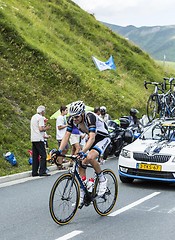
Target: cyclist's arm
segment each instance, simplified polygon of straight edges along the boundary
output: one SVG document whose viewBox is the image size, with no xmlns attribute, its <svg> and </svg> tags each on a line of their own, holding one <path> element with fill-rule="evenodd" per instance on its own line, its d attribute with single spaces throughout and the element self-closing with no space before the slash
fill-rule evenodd
<svg viewBox="0 0 175 240">
<path fill-rule="evenodd" d="M 94 132 L 90 132 L 89 134 L 89 138 L 85 146 L 82 150 L 85 154 L 90 148 L 93 144 L 95 140 L 95 133 Z"/>
<path fill-rule="evenodd" d="M 97 117 L 95 114 L 89 112 L 88 114 L 87 112 L 87 123 L 89 130 L 89 137 L 87 142 L 85 146 L 82 150 L 85 154 L 89 149 L 90 149 L 93 144 L 95 140 L 96 125 Z"/>
</svg>

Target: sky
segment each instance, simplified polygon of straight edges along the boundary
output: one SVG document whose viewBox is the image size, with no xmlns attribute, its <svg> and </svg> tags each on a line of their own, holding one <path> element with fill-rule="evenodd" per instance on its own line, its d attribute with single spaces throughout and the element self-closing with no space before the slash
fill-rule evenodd
<svg viewBox="0 0 175 240">
<path fill-rule="evenodd" d="M 175 0 L 135 0 L 71 0 L 80 6 L 81 8 L 89 13 L 93 14 L 98 21 L 102 21 L 108 23 L 123 26 L 133 25 L 137 27 L 146 26 L 158 26 L 175 25 Z"/>
</svg>

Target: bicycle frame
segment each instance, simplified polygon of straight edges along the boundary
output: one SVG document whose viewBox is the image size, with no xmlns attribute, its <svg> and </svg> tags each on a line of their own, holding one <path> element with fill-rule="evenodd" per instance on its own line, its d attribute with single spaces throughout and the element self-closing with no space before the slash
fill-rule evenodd
<svg viewBox="0 0 175 240">
<path fill-rule="evenodd" d="M 74 162 L 72 170 L 70 170 L 70 174 L 72 175 L 72 182 L 71 186 L 72 185 L 75 177 L 76 177 L 78 181 L 80 186 L 84 191 L 86 196 L 86 200 L 85 205 L 88 205 L 97 198 L 97 196 L 93 197 L 93 194 L 89 192 L 86 185 L 82 179 L 77 169 L 80 166 L 84 168 L 94 168 L 90 165 L 86 164 L 82 164 L 82 163 L 79 159 L 78 160 L 76 156 L 66 155 L 62 155 L 63 157 L 67 157 L 72 159 Z M 95 172 L 94 177 L 94 184 L 97 178 L 97 174 Z M 93 187 L 94 189 L 94 185 L 93 183 Z"/>
<path fill-rule="evenodd" d="M 172 108 L 174 109 L 170 109 L 168 104 L 167 102 L 167 98 L 169 94 L 171 94 L 171 98 L 172 96 L 174 102 L 175 102 L 175 98 L 173 94 L 172 88 L 172 84 L 174 87 L 174 83 L 173 85 L 172 82 L 170 84 L 166 84 L 166 85 L 170 85 L 170 87 L 169 91 L 165 94 L 163 94 L 163 101 L 161 101 L 162 105 L 161 111 L 161 115 L 159 116 L 162 116 L 162 112 L 164 109 L 164 116 L 163 116 L 165 119 L 165 112 L 164 108 L 167 110 L 168 114 L 169 115 L 170 115 L 175 111 L 175 107 Z"/>
</svg>

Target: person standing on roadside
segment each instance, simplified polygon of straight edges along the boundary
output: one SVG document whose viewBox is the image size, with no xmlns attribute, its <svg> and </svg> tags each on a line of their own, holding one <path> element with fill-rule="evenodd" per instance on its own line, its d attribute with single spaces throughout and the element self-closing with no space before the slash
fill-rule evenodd
<svg viewBox="0 0 175 240">
<path fill-rule="evenodd" d="M 107 123 L 109 119 L 110 121 L 111 119 L 111 118 L 109 114 L 107 114 L 107 111 L 105 106 L 101 106 L 103 107 L 100 107 L 100 113 L 99 117 Z"/>
<path fill-rule="evenodd" d="M 61 142 L 64 136 L 67 129 L 67 123 L 66 116 L 68 112 L 67 107 L 63 105 L 63 106 L 60 107 L 60 109 L 61 115 L 59 115 L 56 121 L 56 138 L 58 141 L 58 147 L 60 147 Z M 59 170 L 62 170 L 67 169 L 62 165 L 63 161 L 63 157 L 58 157 L 57 161 L 56 162 L 58 163 L 56 163 L 58 167 Z M 69 143 L 67 143 L 62 153 L 65 154 L 68 152 L 69 148 Z"/>
<path fill-rule="evenodd" d="M 30 123 L 31 128 L 31 132 L 32 152 L 32 175 L 33 177 L 38 176 L 48 176 L 51 174 L 46 173 L 46 152 L 44 142 L 44 135 L 43 133 L 51 128 L 51 126 L 45 126 L 44 121 L 44 117 L 43 117 L 46 112 L 46 110 L 44 106 L 40 105 L 37 109 L 37 113 L 36 114 L 32 116 L 31 121 L 31 125 Z M 40 157 L 40 163 L 39 160 L 39 155 Z M 39 169 L 39 174 L 38 172 Z"/>
</svg>

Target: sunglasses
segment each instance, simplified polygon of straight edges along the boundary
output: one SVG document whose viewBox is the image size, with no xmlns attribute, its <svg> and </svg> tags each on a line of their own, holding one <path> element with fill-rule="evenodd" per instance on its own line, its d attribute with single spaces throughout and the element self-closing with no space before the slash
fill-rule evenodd
<svg viewBox="0 0 175 240">
<path fill-rule="evenodd" d="M 78 116 L 73 116 L 74 119 L 76 119 L 80 117 L 80 115 L 76 115 Z"/>
</svg>

